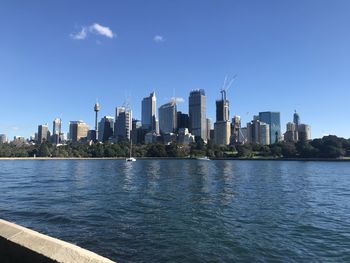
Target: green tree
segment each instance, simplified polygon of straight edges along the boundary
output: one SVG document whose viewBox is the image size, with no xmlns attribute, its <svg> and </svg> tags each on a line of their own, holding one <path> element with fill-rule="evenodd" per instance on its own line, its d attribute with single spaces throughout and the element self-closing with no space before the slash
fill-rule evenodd
<svg viewBox="0 0 350 263">
<path fill-rule="evenodd" d="M 147 150 L 146 155 L 148 157 L 166 157 L 167 155 L 167 151 L 166 153 L 165 147 L 164 145 L 159 143 L 154 143 L 156 144 L 150 144 L 147 146 Z"/>
<path fill-rule="evenodd" d="M 252 146 L 249 144 L 244 144 L 242 145 L 237 145 L 237 157 L 252 157 L 253 155 Z"/>
<path fill-rule="evenodd" d="M 296 143 L 290 142 L 284 142 L 280 144 L 280 145 L 282 149 L 282 153 L 283 157 L 291 158 L 296 157 L 297 151 L 295 144 Z"/>
<path fill-rule="evenodd" d="M 273 157 L 281 157 L 282 155 L 282 147 L 277 144 L 273 144 L 271 148 L 271 153 Z"/>
<path fill-rule="evenodd" d="M 47 157 L 51 156 L 51 154 L 47 143 L 45 142 L 44 142 L 39 146 L 38 155 L 40 157 Z"/>
</svg>

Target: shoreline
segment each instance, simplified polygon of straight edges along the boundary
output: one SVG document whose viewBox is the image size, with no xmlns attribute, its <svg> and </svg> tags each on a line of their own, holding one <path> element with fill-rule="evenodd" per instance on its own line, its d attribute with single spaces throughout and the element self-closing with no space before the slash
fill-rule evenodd
<svg viewBox="0 0 350 263">
<path fill-rule="evenodd" d="M 224 160 L 247 161 L 303 161 L 336 162 L 350 162 L 350 158 L 275 158 L 271 157 L 263 158 L 231 158 L 233 157 L 223 158 L 224 157 L 218 158 L 214 157 L 209 160 Z M 120 160 L 125 160 L 127 157 L 0 157 L 0 161 L 20 161 L 24 160 L 31 161 L 36 160 L 40 161 L 55 160 Z M 138 157 L 137 160 L 198 160 L 197 157 Z"/>
</svg>

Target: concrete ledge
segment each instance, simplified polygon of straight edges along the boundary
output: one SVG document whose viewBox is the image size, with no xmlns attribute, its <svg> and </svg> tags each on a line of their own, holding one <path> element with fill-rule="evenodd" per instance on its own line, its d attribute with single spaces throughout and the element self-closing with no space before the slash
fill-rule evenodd
<svg viewBox="0 0 350 263">
<path fill-rule="evenodd" d="M 69 263 L 73 262 L 90 263 L 111 263 L 112 261 L 85 249 L 83 249 L 77 246 L 64 241 L 41 234 L 37 232 L 4 220 L 0 219 L 0 262 L 60 262 Z"/>
</svg>

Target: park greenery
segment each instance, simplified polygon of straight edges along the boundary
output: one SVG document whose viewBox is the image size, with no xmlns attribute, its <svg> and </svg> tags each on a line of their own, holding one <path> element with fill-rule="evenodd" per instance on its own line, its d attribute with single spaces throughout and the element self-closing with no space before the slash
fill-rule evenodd
<svg viewBox="0 0 350 263">
<path fill-rule="evenodd" d="M 296 143 L 290 142 L 280 142 L 270 145 L 247 144 L 232 146 L 220 146 L 214 145 L 210 140 L 207 145 L 201 140 L 197 140 L 197 142 L 186 146 L 174 142 L 168 145 L 157 143 L 142 145 L 133 145 L 131 154 L 135 157 L 164 157 L 181 158 L 205 156 L 212 158 L 277 158 L 345 158 L 350 157 L 350 140 L 331 135 L 309 141 L 301 141 Z M 129 156 L 130 148 L 130 143 L 124 142 L 115 144 L 109 143 L 94 143 L 90 144 L 84 143 L 70 143 L 63 145 L 57 146 L 48 142 L 44 142 L 39 145 L 33 144 L 16 144 L 12 143 L 4 144 L 0 144 L 0 157 L 55 157 L 68 158 L 72 157 L 89 158 L 121 158 Z"/>
</svg>

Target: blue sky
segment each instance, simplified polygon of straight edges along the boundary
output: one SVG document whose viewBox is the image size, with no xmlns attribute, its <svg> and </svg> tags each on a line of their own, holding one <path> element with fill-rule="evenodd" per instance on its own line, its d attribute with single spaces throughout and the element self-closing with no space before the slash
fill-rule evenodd
<svg viewBox="0 0 350 263">
<path fill-rule="evenodd" d="M 283 131 L 287 122 L 291 121 L 294 109 L 298 110 L 302 122 L 312 125 L 312 137 L 320 137 L 325 134 L 333 134 L 350 138 L 350 112 L 348 108 L 350 96 L 350 1 L 344 0 L 331 1 L 319 0 L 297 1 L 258 0 L 177 1 L 20 1 L 11 0 L 0 2 L 0 88 L 1 100 L 0 133 L 6 133 L 10 138 L 15 135 L 30 136 L 36 131 L 38 124 L 49 123 L 51 128 L 54 117 L 62 117 L 65 132 L 69 121 L 82 119 L 93 127 L 94 116 L 93 107 L 97 97 L 101 105 L 100 115 L 114 115 L 115 107 L 121 105 L 128 99 L 135 117 L 140 118 L 141 99 L 156 90 L 158 107 L 174 95 L 184 98 L 184 103 L 179 105 L 179 109 L 187 112 L 189 91 L 202 87 L 207 92 L 207 115 L 215 121 L 215 103 L 225 76 L 237 74 L 237 80 L 228 92 L 231 116 L 240 115 L 244 124 L 260 111 L 280 111 Z"/>
</svg>

